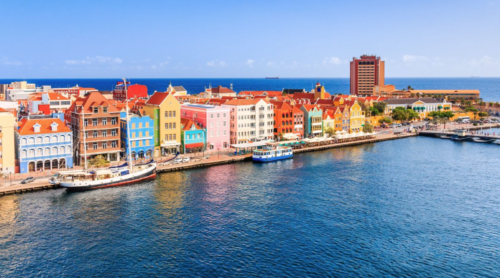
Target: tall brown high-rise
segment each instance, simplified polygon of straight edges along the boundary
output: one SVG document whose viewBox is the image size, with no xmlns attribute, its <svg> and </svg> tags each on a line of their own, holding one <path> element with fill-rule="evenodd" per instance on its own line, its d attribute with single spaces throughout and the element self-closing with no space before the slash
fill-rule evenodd
<svg viewBox="0 0 500 278">
<path fill-rule="evenodd" d="M 385 62 L 378 57 L 371 55 L 362 55 L 359 59 L 354 57 L 350 64 L 350 95 L 372 95 L 374 86 L 384 86 L 385 70 Z"/>
</svg>

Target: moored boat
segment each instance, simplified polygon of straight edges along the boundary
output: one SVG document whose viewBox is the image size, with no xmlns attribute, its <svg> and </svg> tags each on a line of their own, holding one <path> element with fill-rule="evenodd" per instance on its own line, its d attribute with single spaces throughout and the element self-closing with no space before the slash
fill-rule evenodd
<svg viewBox="0 0 500 278">
<path fill-rule="evenodd" d="M 469 140 L 469 137 L 466 136 L 466 131 L 464 130 L 456 130 L 454 134 L 450 137 L 451 140 L 458 141 L 462 141 Z"/>
<path fill-rule="evenodd" d="M 276 146 L 274 147 L 267 147 L 260 149 L 255 149 L 252 156 L 252 160 L 256 162 L 269 162 L 279 160 L 288 159 L 293 157 L 293 151 L 291 147 Z"/>
<path fill-rule="evenodd" d="M 473 136 L 472 141 L 480 143 L 492 143 L 496 141 L 498 139 L 494 138 L 484 138 L 478 137 L 474 137 Z"/>
</svg>

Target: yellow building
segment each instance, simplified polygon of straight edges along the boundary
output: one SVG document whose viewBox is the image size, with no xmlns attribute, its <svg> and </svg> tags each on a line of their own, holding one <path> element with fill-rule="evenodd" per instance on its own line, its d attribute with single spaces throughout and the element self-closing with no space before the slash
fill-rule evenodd
<svg viewBox="0 0 500 278">
<path fill-rule="evenodd" d="M 354 133 L 359 132 L 362 130 L 362 126 L 364 125 L 365 121 L 365 113 L 360 106 L 357 101 L 354 101 L 354 102 L 350 108 L 350 133 Z"/>
<path fill-rule="evenodd" d="M 429 113 L 435 111 L 452 111 L 452 104 L 444 100 L 440 101 L 436 99 L 432 98 L 404 98 L 400 99 L 390 99 L 386 100 L 387 104 L 385 114 L 390 115 L 394 109 L 398 107 L 402 107 L 406 109 L 412 109 L 418 113 L 421 119 L 426 118 Z"/>
<path fill-rule="evenodd" d="M 181 105 L 174 96 L 173 94 L 163 93 L 157 92 L 151 96 L 144 106 L 145 113 L 154 119 L 155 153 L 156 157 L 161 155 L 174 154 L 180 151 L 181 139 L 180 109 Z"/>
<path fill-rule="evenodd" d="M 330 128 L 334 129 L 335 131 L 335 112 L 336 111 L 327 109 L 323 111 L 323 125 L 322 123 L 323 130 L 323 134 L 326 134 L 326 131 Z"/>
<path fill-rule="evenodd" d="M 0 109 L 0 171 L 5 174 L 14 173 L 15 171 L 15 139 L 14 132 L 15 120 L 14 115 L 1 108 Z"/>
</svg>

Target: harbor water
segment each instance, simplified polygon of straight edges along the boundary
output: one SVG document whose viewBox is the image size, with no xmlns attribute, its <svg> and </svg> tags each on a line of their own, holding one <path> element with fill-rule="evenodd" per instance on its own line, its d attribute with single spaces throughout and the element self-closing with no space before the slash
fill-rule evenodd
<svg viewBox="0 0 500 278">
<path fill-rule="evenodd" d="M 70 193 L 60 189 L 0 198 L 0 277 L 90 277 L 145 277 L 149 276 L 184 277 L 322 277 L 330 276 L 355 277 L 383 276 L 388 277 L 500 277 L 500 186 L 498 172 L 500 154 L 498 145 L 414 137 L 400 140 L 295 155 L 293 159 L 262 164 L 247 162 L 179 172 L 160 174 L 155 181 L 123 187 L 76 193 Z"/>
</svg>

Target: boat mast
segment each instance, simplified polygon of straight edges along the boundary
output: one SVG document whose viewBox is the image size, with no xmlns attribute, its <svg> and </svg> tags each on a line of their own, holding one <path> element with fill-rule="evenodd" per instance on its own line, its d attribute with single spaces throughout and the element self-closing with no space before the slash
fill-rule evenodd
<svg viewBox="0 0 500 278">
<path fill-rule="evenodd" d="M 84 109 L 84 105 L 82 105 L 82 112 L 83 128 L 83 132 L 84 152 L 84 157 L 85 161 L 84 168 L 86 172 L 87 170 L 87 155 L 86 151 L 87 147 L 86 142 L 85 125 L 85 120 L 84 113 L 85 113 Z M 75 104 L 75 110 L 77 106 Z"/>
<path fill-rule="evenodd" d="M 129 110 L 128 103 L 129 99 L 128 98 L 127 83 L 126 78 L 123 78 L 124 83 L 125 95 L 126 100 L 125 101 L 126 110 L 126 114 L 127 134 L 127 145 L 129 156 L 128 154 L 129 162 L 129 172 L 132 173 L 133 166 L 132 162 L 131 153 L 130 131 L 129 118 Z"/>
</svg>

